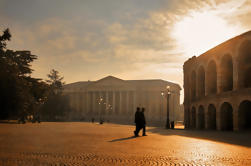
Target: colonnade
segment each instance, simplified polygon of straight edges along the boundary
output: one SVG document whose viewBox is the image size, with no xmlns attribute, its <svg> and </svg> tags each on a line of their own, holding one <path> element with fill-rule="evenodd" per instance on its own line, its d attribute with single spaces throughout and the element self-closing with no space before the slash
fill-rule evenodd
<svg viewBox="0 0 251 166">
<path fill-rule="evenodd" d="M 78 92 L 73 92 L 68 94 L 70 97 L 71 105 L 73 109 L 77 112 L 84 114 L 92 115 L 96 116 L 100 114 L 106 115 L 113 114 L 117 115 L 120 114 L 130 114 L 130 115 L 135 112 L 136 104 L 136 96 L 134 91 L 86 91 L 80 92 L 82 91 Z"/>
<path fill-rule="evenodd" d="M 135 104 L 135 93 L 132 91 L 88 91 L 84 94 L 86 95 L 86 100 L 81 102 L 85 103 L 86 108 L 84 109 L 86 110 L 88 114 L 92 114 L 96 115 L 101 113 L 104 114 L 125 114 L 132 113 L 136 110 L 133 109 Z"/>
<path fill-rule="evenodd" d="M 165 91 L 168 85 L 172 91 L 172 93 L 169 101 L 170 103 L 170 120 L 176 120 L 175 112 L 180 110 L 180 105 L 179 94 L 181 87 L 177 84 L 172 83 L 162 80 L 122 80 L 112 76 L 108 76 L 97 81 L 85 81 L 73 83 L 64 86 L 64 94 L 69 96 L 69 100 L 71 107 L 71 109 L 68 120 L 81 120 L 90 121 L 93 117 L 96 120 L 102 118 L 106 121 L 117 123 L 123 123 L 130 124 L 134 123 L 134 116 L 137 107 L 145 108 L 145 116 L 148 124 L 157 125 L 164 125 L 166 120 L 167 108 L 167 102 L 166 98 L 161 95 L 163 91 Z"/>
<path fill-rule="evenodd" d="M 129 121 L 133 122 L 136 107 L 145 108 L 145 115 L 148 122 L 154 124 L 164 124 L 166 120 L 166 99 L 161 95 L 161 91 L 108 91 L 89 90 L 87 91 L 76 91 L 68 92 L 67 94 L 70 98 L 70 103 L 73 110 L 73 119 L 81 119 L 82 116 L 87 120 L 92 118 L 98 119 L 102 117 L 107 120 L 116 121 L 131 120 Z M 176 120 L 175 117 L 176 111 L 179 110 L 179 94 L 173 94 L 170 98 L 170 120 Z"/>
</svg>

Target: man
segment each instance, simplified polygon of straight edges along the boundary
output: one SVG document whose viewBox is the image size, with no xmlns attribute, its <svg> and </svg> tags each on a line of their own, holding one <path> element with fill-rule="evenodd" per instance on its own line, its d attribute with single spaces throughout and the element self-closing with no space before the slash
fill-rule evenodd
<svg viewBox="0 0 251 166">
<path fill-rule="evenodd" d="M 142 136 L 147 136 L 146 133 L 146 123 L 144 114 L 145 108 L 142 108 L 142 111 L 140 113 L 140 127 L 141 125 L 140 129 L 143 128 L 143 132 Z"/>
<path fill-rule="evenodd" d="M 134 132 L 134 134 L 137 138 L 139 132 L 141 128 L 139 127 L 141 127 L 140 122 L 140 109 L 138 106 L 135 114 L 135 122 L 134 120 L 136 127 L 136 128 Z"/>
</svg>

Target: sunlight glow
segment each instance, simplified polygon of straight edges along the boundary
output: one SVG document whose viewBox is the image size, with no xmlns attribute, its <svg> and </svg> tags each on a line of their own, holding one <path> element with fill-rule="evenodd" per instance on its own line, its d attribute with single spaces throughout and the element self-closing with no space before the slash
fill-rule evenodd
<svg viewBox="0 0 251 166">
<path fill-rule="evenodd" d="M 172 36 L 177 40 L 177 44 L 179 49 L 184 53 L 186 57 L 191 57 L 195 55 L 197 56 L 201 54 L 223 42 L 237 35 L 242 32 L 241 28 L 236 25 L 229 25 L 226 20 L 216 15 L 214 12 L 207 11 L 205 12 L 192 12 L 187 16 L 186 16 L 178 22 L 174 24 Z"/>
</svg>

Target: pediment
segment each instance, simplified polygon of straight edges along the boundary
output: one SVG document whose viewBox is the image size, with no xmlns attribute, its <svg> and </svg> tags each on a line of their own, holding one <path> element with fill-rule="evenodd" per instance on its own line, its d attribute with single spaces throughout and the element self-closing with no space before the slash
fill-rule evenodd
<svg viewBox="0 0 251 166">
<path fill-rule="evenodd" d="M 113 76 L 108 76 L 106 77 L 105 77 L 101 79 L 96 81 L 95 83 L 98 84 L 110 84 L 114 83 L 123 84 L 127 82 L 123 80 L 115 77 Z"/>
<path fill-rule="evenodd" d="M 124 80 L 111 76 L 106 76 L 108 77 L 103 78 L 92 83 L 89 87 L 90 88 L 110 88 L 108 87 L 112 88 L 121 87 L 119 88 L 123 87 L 128 88 L 132 87 L 130 83 Z"/>
</svg>

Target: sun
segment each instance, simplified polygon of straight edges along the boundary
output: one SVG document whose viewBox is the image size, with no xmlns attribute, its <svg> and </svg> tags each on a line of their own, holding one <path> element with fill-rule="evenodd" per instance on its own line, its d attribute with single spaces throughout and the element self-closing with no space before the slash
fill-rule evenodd
<svg viewBox="0 0 251 166">
<path fill-rule="evenodd" d="M 184 56 L 190 57 L 195 55 L 197 56 L 203 53 L 217 45 L 239 34 L 242 31 L 237 26 L 228 24 L 224 18 L 218 16 L 212 12 L 208 11 L 204 12 L 192 12 L 188 15 L 184 17 L 179 21 L 175 23 L 173 27 L 172 36 L 177 42 L 177 47 L 186 55 Z"/>
</svg>

